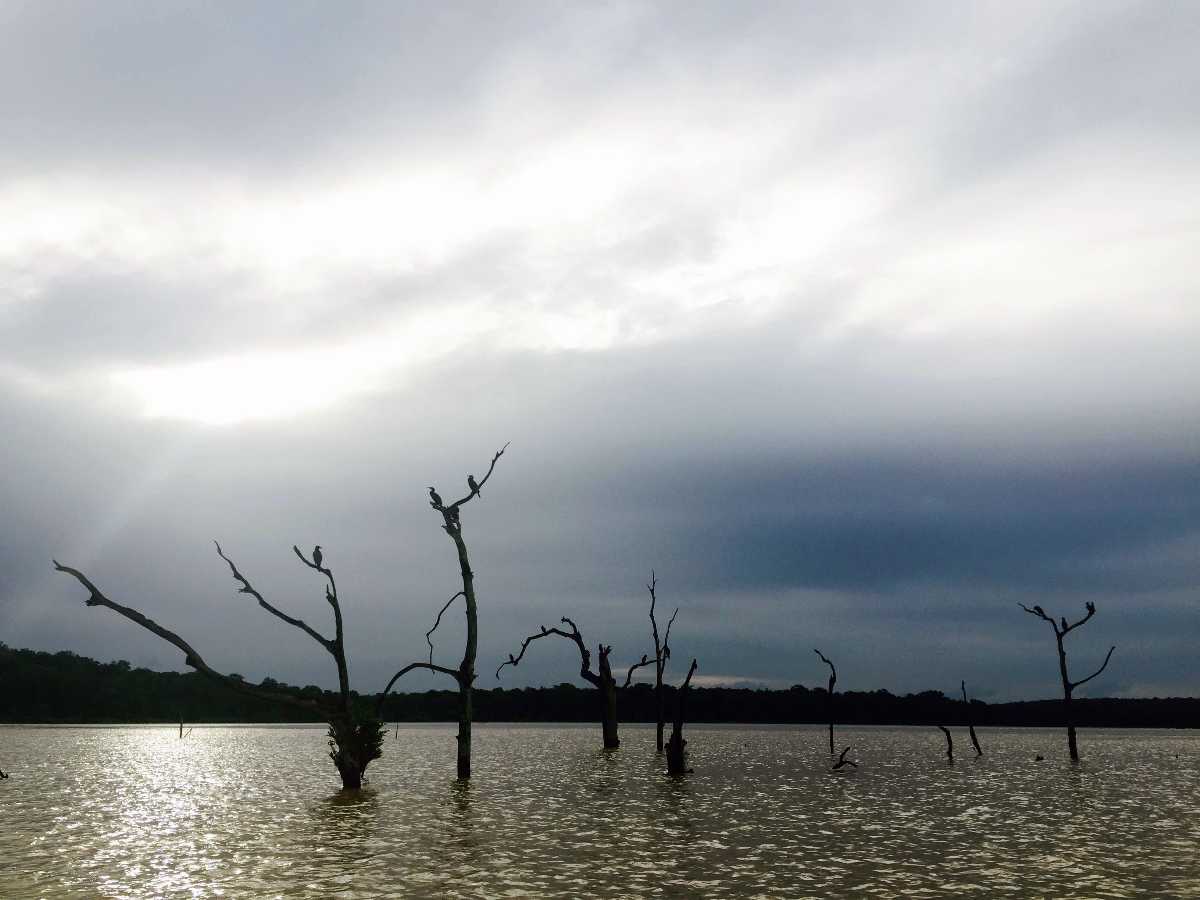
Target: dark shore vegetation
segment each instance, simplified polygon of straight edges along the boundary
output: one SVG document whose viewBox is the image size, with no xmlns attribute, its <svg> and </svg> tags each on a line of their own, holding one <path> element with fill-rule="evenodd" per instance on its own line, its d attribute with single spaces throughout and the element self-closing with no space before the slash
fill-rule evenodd
<svg viewBox="0 0 1200 900">
<path fill-rule="evenodd" d="M 276 703 L 214 684 L 197 673 L 158 672 L 133 667 L 126 661 L 100 662 L 65 650 L 54 653 L 0 646 L 0 723 L 164 723 L 271 723 L 323 721 L 316 712 Z M 779 690 L 692 686 L 687 703 L 687 719 L 694 723 L 792 723 L 827 724 L 825 688 L 797 686 Z M 595 722 L 596 691 L 592 688 L 565 683 L 548 687 L 474 690 L 476 722 Z M 881 690 L 838 692 L 838 722 L 845 726 L 872 724 L 966 727 L 968 706 L 959 697 L 931 691 L 901 695 Z M 1200 728 L 1200 698 L 1075 698 L 1073 705 L 1074 723 L 1080 727 Z M 971 699 L 969 706 L 970 721 L 975 727 L 1062 726 L 1061 699 L 992 703 Z M 453 689 L 389 694 L 381 710 L 383 722 L 457 722 L 459 694 Z M 622 695 L 622 718 L 624 722 L 656 723 L 657 707 L 654 684 L 635 683 Z M 268 678 L 253 686 L 313 698 L 334 694 L 316 686 L 294 687 Z M 376 709 L 376 696 L 351 692 L 352 707 L 362 716 Z M 676 687 L 665 685 L 666 703 L 673 709 Z"/>
</svg>

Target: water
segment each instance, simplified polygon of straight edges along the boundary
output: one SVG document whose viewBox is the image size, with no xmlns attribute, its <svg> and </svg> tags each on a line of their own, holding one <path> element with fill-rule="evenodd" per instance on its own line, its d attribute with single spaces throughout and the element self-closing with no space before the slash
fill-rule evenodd
<svg viewBox="0 0 1200 900">
<path fill-rule="evenodd" d="M 0 783 L 0 897 L 608 897 L 1049 896 L 1200 896 L 1200 733 L 1084 730 L 1079 768 L 1065 761 L 1065 736 L 1056 730 L 980 730 L 987 757 L 974 760 L 965 733 L 955 735 L 961 758 L 947 765 L 941 733 L 931 728 L 839 728 L 860 768 L 833 775 L 820 728 L 696 726 L 688 731 L 695 774 L 680 782 L 664 777 L 649 727 L 622 726 L 623 749 L 613 755 L 598 751 L 599 727 L 477 725 L 474 782 L 466 787 L 453 781 L 453 726 L 404 726 L 369 770 L 370 787 L 355 797 L 340 796 L 321 727 L 198 727 L 182 742 L 173 728 L 0 728 L 0 763 L 13 777 Z"/>
</svg>

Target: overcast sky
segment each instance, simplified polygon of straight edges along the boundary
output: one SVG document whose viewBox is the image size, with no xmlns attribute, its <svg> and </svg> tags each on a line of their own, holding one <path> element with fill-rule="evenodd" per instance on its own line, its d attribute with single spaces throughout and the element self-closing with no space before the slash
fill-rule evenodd
<svg viewBox="0 0 1200 900">
<path fill-rule="evenodd" d="M 512 442 L 481 499 L 463 511 L 480 597 L 480 687 L 523 636 L 566 615 L 626 664 L 650 649 L 645 581 L 656 568 L 663 612 L 681 607 L 672 642 L 677 677 L 693 655 L 707 683 L 822 684 L 816 646 L 836 661 L 844 689 L 955 690 L 962 677 L 980 698 L 1053 696 L 1058 678 L 1050 626 L 1019 611 L 1018 600 L 1075 618 L 1094 600 L 1097 617 L 1069 639 L 1070 662 L 1081 677 L 1118 649 L 1088 695 L 1200 694 L 1200 23 L 1195 3 L 806 4 L 0 3 L 0 641 L 182 669 L 176 650 L 108 610 L 84 608 L 80 586 L 50 569 L 51 556 L 83 569 L 109 594 L 181 633 L 218 669 L 333 686 L 333 662 L 310 640 L 237 595 L 212 539 L 277 606 L 331 631 L 321 586 L 289 550 L 321 543 L 342 587 L 354 686 L 376 692 L 396 668 L 428 653 L 423 634 L 458 583 L 455 555 L 424 488 L 457 494 L 505 440 Z M 540 641 L 503 685 L 579 683 L 573 645 Z M 439 629 L 437 661 L 457 665 L 464 632 L 461 611 Z M 403 688 L 453 687 L 419 672 Z"/>
</svg>

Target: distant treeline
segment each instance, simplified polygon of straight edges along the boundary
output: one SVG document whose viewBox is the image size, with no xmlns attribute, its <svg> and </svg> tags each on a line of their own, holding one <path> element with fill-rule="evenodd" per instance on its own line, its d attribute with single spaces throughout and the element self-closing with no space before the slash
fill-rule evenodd
<svg viewBox="0 0 1200 900">
<path fill-rule="evenodd" d="M 238 694 L 196 673 L 153 672 L 122 661 L 103 663 L 65 651 L 54 653 L 12 649 L 0 643 L 0 723 L 49 723 L 284 722 L 323 721 L 318 715 Z M 825 689 L 796 686 L 783 690 L 712 687 L 693 687 L 688 703 L 688 718 L 695 722 L 748 723 L 821 723 L 826 722 Z M 514 722 L 597 722 L 600 693 L 591 687 L 563 684 L 542 688 L 475 690 L 475 721 Z M 835 718 L 841 724 L 963 724 L 966 719 L 962 702 L 933 690 L 904 696 L 878 691 L 837 693 Z M 1075 700 L 1076 724 L 1097 727 L 1200 727 L 1200 698 L 1102 699 Z M 970 710 L 976 726 L 1062 726 L 1060 699 L 989 704 L 974 699 Z M 384 720 L 410 722 L 457 721 L 457 691 L 433 690 L 389 696 L 384 708 Z M 654 688 L 639 683 L 620 693 L 620 717 L 623 722 L 655 722 Z M 326 693 L 316 686 L 298 688 L 266 679 L 261 684 L 300 695 L 321 696 Z M 374 696 L 356 697 L 362 716 L 374 712 Z"/>
</svg>

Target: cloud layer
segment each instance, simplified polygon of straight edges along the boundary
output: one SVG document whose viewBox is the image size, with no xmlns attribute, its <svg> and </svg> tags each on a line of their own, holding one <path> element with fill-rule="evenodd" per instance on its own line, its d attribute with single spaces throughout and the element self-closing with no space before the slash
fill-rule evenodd
<svg viewBox="0 0 1200 900">
<path fill-rule="evenodd" d="M 253 676 L 328 684 L 332 675 L 310 646 L 234 596 L 212 538 L 279 604 L 316 621 L 325 605 L 288 548 L 322 543 L 344 589 L 357 686 L 376 690 L 395 667 L 426 652 L 422 635 L 455 582 L 454 554 L 424 501 L 424 485 L 457 486 L 507 439 L 514 444 L 466 525 L 482 594 L 481 672 L 538 626 L 567 615 L 629 660 L 647 649 L 645 578 L 656 568 L 665 604 L 682 606 L 675 648 L 710 677 L 783 685 L 822 678 L 814 644 L 836 658 L 847 688 L 950 689 L 965 676 L 983 697 L 1050 695 L 1057 676 L 1045 629 L 1015 606 L 1028 598 L 1068 615 L 1093 599 L 1101 611 L 1073 640 L 1080 667 L 1117 642 L 1113 665 L 1088 688 L 1107 694 L 1195 693 L 1190 647 L 1200 589 L 1200 270 L 1197 266 L 1200 14 L 1183 5 L 1108 3 L 822 9 L 800 6 L 507 4 L 502 8 L 377 4 L 265 6 L 10 5 L 0 19 L 0 417 L 7 447 L 0 479 L 0 641 L 178 667 L 176 654 L 129 624 L 81 607 L 75 586 L 49 571 L 50 555 L 84 568 L 112 594 L 187 635 L 217 665 Z M 577 666 L 565 641 L 504 676 L 511 685 L 571 680 Z M 454 663 L 455 619 L 440 645 Z"/>
</svg>

